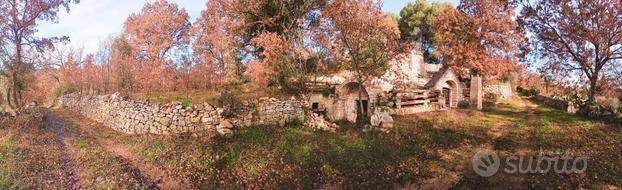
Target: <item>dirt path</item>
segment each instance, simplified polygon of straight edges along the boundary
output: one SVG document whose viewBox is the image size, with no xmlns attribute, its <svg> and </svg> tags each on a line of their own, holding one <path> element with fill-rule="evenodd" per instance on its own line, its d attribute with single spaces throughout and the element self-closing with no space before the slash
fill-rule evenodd
<svg viewBox="0 0 622 190">
<path fill-rule="evenodd" d="M 54 110 L 55 115 L 58 119 L 68 123 L 80 129 L 83 135 L 94 140 L 94 143 L 102 147 L 107 151 L 113 154 L 115 157 L 114 159 L 122 165 L 125 171 L 138 181 L 154 189 L 177 189 L 182 187 L 178 181 L 179 181 L 167 175 L 160 167 L 144 162 L 127 147 L 118 141 L 120 134 L 106 127 L 99 123 L 84 117 L 77 113 L 67 110 Z"/>
<path fill-rule="evenodd" d="M 61 189 L 69 190 L 80 189 L 78 182 L 79 181 L 76 175 L 75 162 L 76 155 L 72 152 L 68 150 L 68 139 L 69 133 L 65 127 L 56 118 L 52 116 L 48 113 L 45 121 L 53 130 L 55 135 L 55 139 L 56 145 L 60 147 L 61 153 L 61 165 L 62 175 L 60 180 L 62 185 Z"/>
</svg>

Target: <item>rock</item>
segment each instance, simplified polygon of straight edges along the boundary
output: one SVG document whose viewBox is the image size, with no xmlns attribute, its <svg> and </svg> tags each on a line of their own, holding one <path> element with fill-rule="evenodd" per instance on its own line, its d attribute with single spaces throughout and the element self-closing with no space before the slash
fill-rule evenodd
<svg viewBox="0 0 622 190">
<path fill-rule="evenodd" d="M 233 130 L 229 129 L 217 129 L 217 131 L 219 134 L 220 135 L 226 138 L 228 138 L 232 137 L 234 133 Z"/>
<path fill-rule="evenodd" d="M 382 128 L 387 129 L 393 128 L 393 125 L 394 121 L 392 117 L 389 113 L 377 111 L 376 114 L 372 115 L 371 120 L 371 126 L 374 127 L 378 127 Z"/>
<path fill-rule="evenodd" d="M 327 121 L 321 116 L 317 115 L 319 114 L 311 113 L 307 118 L 306 122 L 304 126 L 315 129 L 322 130 L 322 131 L 335 132 L 338 127 L 339 129 L 339 126 L 337 124 L 331 123 Z"/>
<path fill-rule="evenodd" d="M 224 120 L 217 126 L 216 130 L 219 134 L 220 135 L 224 137 L 228 138 L 232 136 L 233 136 L 234 131 L 233 130 L 234 126 L 233 125 L 230 121 L 226 120 Z"/>
<path fill-rule="evenodd" d="M 9 111 L 8 114 L 12 117 L 17 117 L 17 112 L 13 110 Z"/>
<path fill-rule="evenodd" d="M 223 120 L 223 122 L 222 120 L 218 126 L 219 130 L 220 128 L 227 129 L 233 129 L 234 127 L 234 126 L 231 122 L 227 120 Z"/>
<path fill-rule="evenodd" d="M 203 117 L 201 120 L 202 123 L 210 123 L 214 120 L 210 117 Z"/>
<path fill-rule="evenodd" d="M 165 126 L 167 126 L 171 124 L 171 119 L 167 117 L 163 117 L 159 119 L 160 124 L 161 124 Z"/>
</svg>

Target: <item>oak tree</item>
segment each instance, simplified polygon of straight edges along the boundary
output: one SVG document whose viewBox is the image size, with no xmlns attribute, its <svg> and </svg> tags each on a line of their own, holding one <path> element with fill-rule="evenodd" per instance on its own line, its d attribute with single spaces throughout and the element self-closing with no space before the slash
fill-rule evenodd
<svg viewBox="0 0 622 190">
<path fill-rule="evenodd" d="M 160 0 L 152 3 L 145 4 L 141 12 L 137 14 L 133 14 L 127 18 L 124 27 L 124 32 L 129 44 L 132 49 L 133 57 L 139 66 L 138 72 L 139 80 L 142 88 L 149 91 L 154 90 L 161 90 L 166 87 L 171 89 L 173 82 L 172 82 L 174 66 L 165 58 L 172 49 L 185 46 L 189 39 L 189 31 L 191 26 L 188 18 L 188 14 L 183 8 L 179 8 L 176 4 L 167 2 L 166 0 Z"/>
<path fill-rule="evenodd" d="M 79 0 L 5 0 L 0 2 L 0 45 L 4 46 L 2 54 L 11 58 L 7 63 L 11 64 L 8 75 L 10 76 L 11 84 L 10 96 L 13 102 L 12 106 L 19 107 L 21 104 L 21 93 L 25 88 L 24 80 L 23 76 L 30 72 L 28 68 L 33 68 L 31 64 L 26 62 L 24 55 L 26 51 L 34 50 L 41 51 L 53 48 L 53 43 L 64 41 L 68 41 L 69 37 L 60 37 L 42 38 L 35 35 L 39 22 L 46 21 L 57 22 L 58 18 L 57 13 L 63 8 L 68 12 L 70 3 L 79 3 Z"/>
<path fill-rule="evenodd" d="M 613 64 L 622 60 L 622 2 L 618 0 L 534 0 L 532 1 L 523 1 L 523 8 L 520 18 L 522 24 L 533 36 L 531 43 L 536 54 L 543 59 L 547 67 L 551 67 L 556 70 L 569 71 L 581 71 L 589 82 L 588 98 L 587 105 L 593 104 L 596 96 L 598 84 L 604 72 L 614 72 Z"/>
<path fill-rule="evenodd" d="M 496 77 L 514 70 L 517 63 L 522 55 L 525 35 L 514 18 L 515 14 L 513 7 L 507 1 L 491 0 L 472 0 L 468 1 L 462 1 L 458 8 L 439 14 L 434 24 L 438 41 L 437 49 L 441 57 L 442 62 L 454 68 L 454 70 L 464 75 L 468 73 L 464 70 L 467 69 L 473 74 L 482 75 L 485 77 Z"/>
<path fill-rule="evenodd" d="M 329 34 L 326 39 L 334 39 L 334 42 L 327 40 L 326 48 L 331 49 L 332 52 L 331 57 L 342 64 L 343 68 L 351 72 L 353 77 L 360 87 L 374 77 L 378 77 L 384 74 L 388 68 L 388 63 L 397 53 L 398 41 L 400 33 L 398 28 L 395 24 L 390 16 L 382 12 L 380 1 L 370 0 L 332 0 L 327 6 L 322 13 L 326 23 L 324 26 L 326 31 L 322 33 Z M 362 101 L 359 101 L 359 110 L 363 110 L 362 116 L 366 114 L 364 110 Z M 362 100 L 362 94 L 359 90 L 359 99 Z"/>
</svg>

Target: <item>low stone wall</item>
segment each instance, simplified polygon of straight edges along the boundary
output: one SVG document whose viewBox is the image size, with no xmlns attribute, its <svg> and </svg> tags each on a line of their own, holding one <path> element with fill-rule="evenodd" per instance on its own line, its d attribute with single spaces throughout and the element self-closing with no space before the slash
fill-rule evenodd
<svg viewBox="0 0 622 190">
<path fill-rule="evenodd" d="M 530 97 L 532 98 L 530 99 L 539 104 L 542 104 L 550 107 L 556 109 L 570 113 L 576 113 L 576 108 L 573 104 L 569 104 L 569 102 L 555 99 L 552 99 L 554 98 L 538 95 L 536 96 Z"/>
<path fill-rule="evenodd" d="M 495 84 L 493 85 L 486 85 L 483 89 L 484 93 L 493 93 L 499 95 L 499 98 L 505 99 L 509 98 L 513 96 L 513 91 L 511 85 L 507 84 Z"/>
<path fill-rule="evenodd" d="M 135 100 L 128 100 L 122 97 L 118 93 L 113 95 L 91 96 L 81 96 L 78 94 L 71 94 L 63 96 L 58 101 L 60 105 L 73 109 L 92 119 L 118 131 L 130 134 L 163 134 L 192 133 L 210 130 L 215 130 L 223 122 L 228 121 L 237 126 L 270 125 L 282 124 L 298 120 L 303 122 L 304 118 L 304 104 L 294 98 L 284 101 L 275 99 L 263 98 L 246 106 L 243 113 L 239 114 L 237 118 L 225 119 L 221 116 L 223 109 L 214 107 L 206 103 L 189 107 L 184 107 L 180 102 L 176 102 L 165 104 L 153 104 L 145 101 Z"/>
</svg>

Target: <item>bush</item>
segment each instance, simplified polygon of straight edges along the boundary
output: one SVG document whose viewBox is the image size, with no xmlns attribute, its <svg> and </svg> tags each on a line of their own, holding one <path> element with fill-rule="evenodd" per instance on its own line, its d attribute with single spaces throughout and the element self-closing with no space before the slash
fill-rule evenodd
<svg viewBox="0 0 622 190">
<path fill-rule="evenodd" d="M 519 95 L 524 96 L 536 96 L 540 94 L 540 90 L 534 87 L 530 88 L 532 89 L 527 89 L 521 86 L 518 86 L 516 89 L 516 91 Z"/>
<path fill-rule="evenodd" d="M 54 88 L 53 94 L 54 98 L 58 98 L 64 95 L 70 94 L 78 91 L 76 86 L 72 84 L 65 84 L 61 85 L 55 89 Z"/>
<path fill-rule="evenodd" d="M 494 106 L 496 103 L 498 99 L 498 95 L 496 93 L 488 92 L 484 94 L 483 105 L 489 107 Z"/>
<path fill-rule="evenodd" d="M 458 107 L 462 109 L 466 109 L 469 108 L 470 104 L 468 101 L 466 101 L 462 100 L 464 101 L 459 101 L 458 103 Z"/>
<path fill-rule="evenodd" d="M 540 90 L 532 87 L 529 91 L 530 96 L 536 96 L 540 94 Z"/>
<path fill-rule="evenodd" d="M 220 96 L 218 100 L 219 105 L 221 105 L 223 109 L 222 117 L 226 118 L 232 118 L 234 117 L 243 110 L 243 108 L 242 103 L 237 95 L 233 93 L 226 91 L 220 95 Z"/>
</svg>

